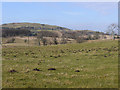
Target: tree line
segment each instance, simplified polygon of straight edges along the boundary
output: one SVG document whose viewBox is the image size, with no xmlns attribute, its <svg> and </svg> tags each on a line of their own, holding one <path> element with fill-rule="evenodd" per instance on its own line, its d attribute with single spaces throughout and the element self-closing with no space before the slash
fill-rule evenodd
<svg viewBox="0 0 120 90">
<path fill-rule="evenodd" d="M 6 37 L 17 36 L 27 36 L 32 34 L 30 30 L 23 29 L 19 30 L 12 28 L 14 29 L 2 29 L 2 37 Z"/>
</svg>

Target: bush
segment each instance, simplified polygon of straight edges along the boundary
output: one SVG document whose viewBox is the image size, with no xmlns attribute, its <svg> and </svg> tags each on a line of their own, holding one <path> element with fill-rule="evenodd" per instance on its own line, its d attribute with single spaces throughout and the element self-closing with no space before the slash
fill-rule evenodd
<svg viewBox="0 0 120 90">
<path fill-rule="evenodd" d="M 47 40 L 48 39 L 44 38 L 42 40 L 43 45 L 47 45 Z"/>
<path fill-rule="evenodd" d="M 77 37 L 76 39 L 77 43 L 80 43 L 85 42 L 86 38 L 82 37 Z"/>
<path fill-rule="evenodd" d="M 27 39 L 25 39 L 24 41 L 26 44 L 27 40 Z"/>
<path fill-rule="evenodd" d="M 54 39 L 54 44 L 57 45 L 58 43 L 57 39 L 55 37 Z"/>
<path fill-rule="evenodd" d="M 61 44 L 66 44 L 67 43 L 67 39 L 63 38 L 62 37 Z"/>
<path fill-rule="evenodd" d="M 95 34 L 93 38 L 95 39 L 93 40 L 95 40 L 100 38 L 99 34 Z"/>
<path fill-rule="evenodd" d="M 8 39 L 6 43 L 14 43 L 15 42 L 15 38 L 10 38 L 12 39 Z"/>
<path fill-rule="evenodd" d="M 93 39 L 91 35 L 88 35 L 87 40 L 92 40 Z"/>
</svg>

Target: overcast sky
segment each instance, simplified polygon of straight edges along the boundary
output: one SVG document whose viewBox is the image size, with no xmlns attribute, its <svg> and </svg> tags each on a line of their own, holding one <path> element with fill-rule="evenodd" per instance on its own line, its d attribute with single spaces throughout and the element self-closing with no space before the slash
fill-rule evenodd
<svg viewBox="0 0 120 90">
<path fill-rule="evenodd" d="M 40 23 L 45 24 L 46 24 L 62 26 L 75 30 L 84 30 L 89 29 L 87 30 L 101 31 L 105 31 L 107 28 L 109 24 L 118 22 L 118 3 L 108 2 L 104 3 L 106 2 L 69 2 L 32 2 L 3 2 L 2 5 L 2 23 L 22 22 Z"/>
</svg>

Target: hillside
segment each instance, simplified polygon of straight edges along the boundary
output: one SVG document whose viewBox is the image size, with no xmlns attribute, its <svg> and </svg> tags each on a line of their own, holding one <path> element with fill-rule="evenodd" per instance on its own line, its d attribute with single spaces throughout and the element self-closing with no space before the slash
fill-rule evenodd
<svg viewBox="0 0 120 90">
<path fill-rule="evenodd" d="M 86 37 L 86 40 L 91 40 L 98 39 L 102 38 L 100 36 L 104 34 L 103 32 L 94 31 L 90 30 L 73 30 L 63 27 L 51 25 L 44 24 L 34 23 L 9 23 L 7 24 L 2 24 L 2 26 L 1 26 L 3 31 L 2 34 L 3 37 L 12 36 L 29 36 L 27 35 L 32 36 L 36 36 L 39 32 L 44 33 L 43 37 L 44 35 L 44 38 L 47 34 L 47 37 L 52 37 L 51 35 L 57 31 L 58 34 L 59 32 L 60 36 L 61 37 L 72 39 L 75 39 L 79 37 L 84 37 L 84 40 Z M 50 35 L 48 34 L 53 33 Z M 43 31 L 45 32 L 40 32 L 42 31 Z"/>
<path fill-rule="evenodd" d="M 18 29 L 22 29 L 35 30 L 64 30 L 62 31 L 66 30 L 65 31 L 71 30 L 70 29 L 58 26 L 52 25 L 43 24 L 35 23 L 9 23 L 7 24 L 2 24 L 2 28 L 5 29 L 9 29 L 13 28 Z"/>
</svg>

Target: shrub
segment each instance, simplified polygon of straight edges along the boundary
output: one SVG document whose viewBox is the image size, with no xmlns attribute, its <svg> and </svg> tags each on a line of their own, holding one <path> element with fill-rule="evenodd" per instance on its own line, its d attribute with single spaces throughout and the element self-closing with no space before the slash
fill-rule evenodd
<svg viewBox="0 0 120 90">
<path fill-rule="evenodd" d="M 8 39 L 6 43 L 14 43 L 15 42 L 15 38 L 10 38 L 12 39 Z"/>
<path fill-rule="evenodd" d="M 76 39 L 77 43 L 81 43 L 86 41 L 84 40 L 87 38 L 81 37 L 77 37 Z"/>
<path fill-rule="evenodd" d="M 43 45 L 47 45 L 47 39 L 45 38 L 42 39 Z"/>
<path fill-rule="evenodd" d="M 24 41 L 26 44 L 27 40 L 27 39 L 25 39 Z"/>
<path fill-rule="evenodd" d="M 94 38 L 94 40 L 101 38 L 100 37 L 98 33 L 96 33 L 93 38 Z"/>
<path fill-rule="evenodd" d="M 55 37 L 54 39 L 54 44 L 57 45 L 58 43 L 57 39 Z"/>
<path fill-rule="evenodd" d="M 62 37 L 61 44 L 66 44 L 67 43 L 67 39 L 63 38 Z"/>
<path fill-rule="evenodd" d="M 88 35 L 87 40 L 92 40 L 93 39 L 91 35 Z"/>
</svg>

